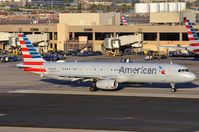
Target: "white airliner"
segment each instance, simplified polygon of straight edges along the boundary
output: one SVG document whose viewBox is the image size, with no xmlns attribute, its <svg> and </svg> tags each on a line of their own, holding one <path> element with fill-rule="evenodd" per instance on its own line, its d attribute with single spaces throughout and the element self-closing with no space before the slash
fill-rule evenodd
<svg viewBox="0 0 199 132">
<path fill-rule="evenodd" d="M 25 71 L 34 73 L 39 74 L 46 77 L 58 79 L 76 81 L 76 80 L 89 81 L 93 82 L 92 86 L 90 87 L 90 91 L 95 91 L 100 89 L 105 90 L 113 90 L 118 88 L 118 83 L 128 82 L 143 83 L 170 83 L 172 88 L 171 91 L 176 92 L 175 83 L 180 83 L 191 82 L 197 77 L 185 67 L 180 65 L 175 64 L 153 63 L 132 63 L 110 62 L 49 62 L 45 61 L 35 49 L 32 44 L 24 34 L 19 34 L 18 36 L 20 41 L 21 49 L 24 62 L 16 66 L 24 69 Z"/>
<path fill-rule="evenodd" d="M 190 19 L 184 18 L 184 22 L 186 26 L 188 37 L 190 43 L 189 46 L 185 47 L 179 46 L 162 46 L 160 47 L 171 48 L 182 50 L 186 50 L 190 52 L 192 52 L 198 55 L 199 55 L 199 38 L 196 33 L 194 27 L 193 29 L 192 23 L 188 20 Z"/>
</svg>

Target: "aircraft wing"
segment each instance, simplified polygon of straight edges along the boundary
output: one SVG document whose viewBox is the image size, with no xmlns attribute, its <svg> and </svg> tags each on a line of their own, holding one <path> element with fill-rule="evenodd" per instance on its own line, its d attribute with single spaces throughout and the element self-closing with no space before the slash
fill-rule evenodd
<svg viewBox="0 0 199 132">
<path fill-rule="evenodd" d="M 159 46 L 161 47 L 169 49 L 173 49 L 186 50 L 186 47 L 176 46 Z"/>
<path fill-rule="evenodd" d="M 75 81 L 80 80 L 84 81 L 84 82 L 88 81 L 92 81 L 94 79 L 112 79 L 117 80 L 117 76 L 94 76 L 88 75 L 86 76 L 85 74 L 84 76 L 80 77 L 82 76 L 75 77 L 75 76 L 70 78 L 72 78 L 72 82 L 74 79 Z"/>
<path fill-rule="evenodd" d="M 49 76 L 45 76 L 51 78 L 60 79 L 74 81 L 80 81 L 78 80 L 85 82 L 89 81 L 93 81 L 93 79 L 112 79 L 116 80 L 119 78 L 116 76 L 93 76 L 89 75 L 77 76 L 69 76 L 71 75 L 64 76 L 62 75 L 58 76 L 60 75 L 56 76 L 52 75 L 54 76 L 47 75 Z"/>
</svg>

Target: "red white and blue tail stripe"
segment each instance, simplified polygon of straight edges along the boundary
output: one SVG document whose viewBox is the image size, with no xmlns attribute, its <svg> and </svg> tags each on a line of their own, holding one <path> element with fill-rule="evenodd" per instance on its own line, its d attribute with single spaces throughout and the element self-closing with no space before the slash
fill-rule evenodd
<svg viewBox="0 0 199 132">
<path fill-rule="evenodd" d="M 43 66 L 45 61 L 37 51 L 30 41 L 28 39 L 25 34 L 18 34 L 19 42 L 21 47 L 22 57 L 24 62 L 23 63 L 23 64 L 17 66 L 23 67 L 22 68 L 26 71 L 36 73 L 42 73 L 46 72 L 46 71 Z"/>
<path fill-rule="evenodd" d="M 190 43 L 189 48 L 193 49 L 192 50 L 192 52 L 199 54 L 199 40 L 198 36 L 195 31 L 195 30 L 192 25 L 193 24 L 189 21 L 190 20 L 186 18 L 185 17 L 184 22 L 186 26 L 188 37 Z"/>
<path fill-rule="evenodd" d="M 124 16 L 121 16 L 122 25 L 126 25 L 130 22 L 128 22 L 128 18 L 127 17 L 123 15 Z"/>
</svg>

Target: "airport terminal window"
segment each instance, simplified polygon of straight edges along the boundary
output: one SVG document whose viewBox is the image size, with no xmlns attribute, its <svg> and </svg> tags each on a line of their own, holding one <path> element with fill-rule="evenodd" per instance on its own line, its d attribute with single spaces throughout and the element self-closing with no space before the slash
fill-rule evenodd
<svg viewBox="0 0 199 132">
<path fill-rule="evenodd" d="M 186 33 L 182 33 L 182 41 L 188 41 L 188 34 Z"/>
<path fill-rule="evenodd" d="M 93 38 L 93 37 L 92 33 L 78 32 L 75 33 L 75 37 L 77 40 L 79 36 L 87 36 L 88 38 L 88 40 L 92 40 Z"/>
<path fill-rule="evenodd" d="M 54 40 L 57 40 L 57 32 L 55 32 L 54 35 Z"/>
<path fill-rule="evenodd" d="M 55 42 L 54 47 L 56 51 L 57 49 L 57 44 Z"/>
<path fill-rule="evenodd" d="M 72 37 L 72 32 L 69 32 L 69 40 L 70 40 L 74 39 Z"/>
<path fill-rule="evenodd" d="M 32 34 L 32 32 L 24 32 L 25 36 L 26 35 Z"/>
<path fill-rule="evenodd" d="M 179 41 L 180 39 L 180 34 L 178 33 L 160 33 L 160 41 Z"/>
<path fill-rule="evenodd" d="M 145 41 L 153 41 L 157 39 L 157 33 L 144 33 L 143 36 Z"/>
<path fill-rule="evenodd" d="M 132 32 L 119 32 L 115 34 L 118 34 L 119 36 L 130 35 L 134 35 L 134 33 Z"/>
<path fill-rule="evenodd" d="M 107 33 L 109 32 L 101 33 L 97 32 L 99 33 L 95 33 L 95 40 L 105 40 L 103 39 L 108 38 L 112 35 L 113 37 L 113 33 Z"/>
<path fill-rule="evenodd" d="M 53 48 L 53 44 L 51 42 L 50 47 L 51 48 Z"/>
<path fill-rule="evenodd" d="M 48 32 L 48 36 L 51 41 L 53 38 L 52 32 Z"/>
</svg>

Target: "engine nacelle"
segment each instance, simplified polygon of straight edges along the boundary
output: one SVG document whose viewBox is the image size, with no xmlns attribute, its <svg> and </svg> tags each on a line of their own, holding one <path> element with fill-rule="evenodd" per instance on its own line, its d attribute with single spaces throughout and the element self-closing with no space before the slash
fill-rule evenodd
<svg viewBox="0 0 199 132">
<path fill-rule="evenodd" d="M 109 90 L 113 89 L 111 90 L 116 89 L 117 89 L 118 85 L 118 82 L 115 80 L 98 80 L 96 83 L 96 87 L 102 89 L 108 89 L 106 90 L 111 89 Z"/>
</svg>

